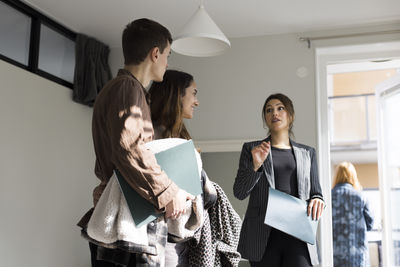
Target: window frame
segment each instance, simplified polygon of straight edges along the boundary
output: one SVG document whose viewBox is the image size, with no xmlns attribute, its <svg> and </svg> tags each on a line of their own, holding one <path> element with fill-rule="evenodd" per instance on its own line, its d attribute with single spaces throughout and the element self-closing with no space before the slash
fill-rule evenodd
<svg viewBox="0 0 400 267">
<path fill-rule="evenodd" d="M 11 7 L 25 15 L 31 18 L 30 40 L 29 47 L 29 54 L 28 65 L 25 65 L 10 58 L 5 55 L 0 54 L 0 59 L 31 72 L 36 74 L 42 77 L 72 89 L 74 84 L 63 79 L 46 72 L 38 68 L 39 58 L 40 36 L 40 30 L 42 24 L 48 27 L 67 38 L 76 43 L 77 34 L 73 31 L 58 23 L 52 19 L 41 13 L 24 3 L 18 0 L 0 0 L 7 5 Z"/>
<path fill-rule="evenodd" d="M 329 141 L 332 151 L 343 150 L 351 150 L 359 148 L 360 149 L 364 148 L 365 149 L 376 149 L 377 142 L 376 139 L 371 137 L 371 132 L 369 118 L 370 114 L 369 113 L 369 103 L 368 101 L 370 97 L 375 97 L 375 93 L 366 93 L 362 94 L 353 94 L 349 95 L 329 96 L 328 99 L 328 106 L 330 105 L 331 101 L 335 99 L 354 98 L 361 97 L 365 98 L 365 111 L 364 118 L 366 125 L 366 138 L 358 140 L 351 140 L 343 142 L 335 142 L 333 138 L 334 138 L 334 130 L 333 119 L 329 124 L 329 131 L 333 133 L 331 137 L 332 139 Z M 329 109 L 329 113 L 334 111 Z M 328 116 L 331 117 L 331 115 Z"/>
</svg>

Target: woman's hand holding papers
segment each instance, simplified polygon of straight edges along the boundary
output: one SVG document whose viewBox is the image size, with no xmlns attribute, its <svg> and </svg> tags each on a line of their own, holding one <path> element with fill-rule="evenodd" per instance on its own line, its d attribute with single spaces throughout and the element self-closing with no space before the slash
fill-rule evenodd
<svg viewBox="0 0 400 267">
<path fill-rule="evenodd" d="M 323 209 L 324 209 L 324 201 L 319 198 L 314 198 L 310 200 L 307 211 L 307 215 L 310 216 L 311 213 L 312 215 L 312 219 L 315 220 L 319 220 L 320 216 L 321 217 Z"/>
<path fill-rule="evenodd" d="M 189 200 L 193 200 L 194 196 L 181 189 L 180 189 L 174 198 L 167 204 L 166 209 L 166 218 L 170 218 L 175 219 L 179 218 L 185 211 L 186 209 L 186 201 Z"/>
<path fill-rule="evenodd" d="M 256 171 L 261 167 L 263 163 L 266 159 L 269 153 L 270 149 L 270 141 L 266 142 L 264 141 L 259 145 L 254 147 L 251 152 L 252 153 L 253 165 L 254 171 Z"/>
</svg>

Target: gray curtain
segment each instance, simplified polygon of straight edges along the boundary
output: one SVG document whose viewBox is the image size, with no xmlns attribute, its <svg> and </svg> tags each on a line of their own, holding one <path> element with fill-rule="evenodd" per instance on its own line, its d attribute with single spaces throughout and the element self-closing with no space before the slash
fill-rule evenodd
<svg viewBox="0 0 400 267">
<path fill-rule="evenodd" d="M 73 99 L 76 102 L 89 106 L 93 106 L 96 97 L 105 84 L 112 78 L 109 65 L 108 64 L 108 57 L 110 50 L 105 44 L 95 39 L 79 33 L 76 40 L 76 58 L 74 78 Z"/>
</svg>

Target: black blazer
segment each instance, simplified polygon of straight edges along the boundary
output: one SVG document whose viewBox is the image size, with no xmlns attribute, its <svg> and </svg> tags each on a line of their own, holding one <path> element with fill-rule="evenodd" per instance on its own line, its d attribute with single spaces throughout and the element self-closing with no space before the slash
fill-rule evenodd
<svg viewBox="0 0 400 267">
<path fill-rule="evenodd" d="M 271 229 L 272 228 L 264 224 L 265 217 L 268 200 L 268 187 L 275 188 L 275 184 L 273 166 L 271 151 L 260 169 L 256 173 L 253 169 L 251 150 L 263 141 L 270 141 L 270 136 L 264 140 L 249 142 L 244 144 L 241 153 L 239 167 L 233 188 L 235 197 L 242 200 L 250 196 L 246 213 L 242 226 L 238 249 L 243 258 L 249 259 L 251 261 L 260 261 L 264 253 Z M 307 200 L 316 197 L 322 198 L 322 191 L 319 181 L 316 154 L 314 148 L 304 145 L 296 143 L 290 140 L 295 155 L 297 170 L 298 192 L 300 199 Z M 311 262 L 314 266 L 319 263 L 319 259 L 316 245 L 307 244 L 310 255 Z"/>
</svg>

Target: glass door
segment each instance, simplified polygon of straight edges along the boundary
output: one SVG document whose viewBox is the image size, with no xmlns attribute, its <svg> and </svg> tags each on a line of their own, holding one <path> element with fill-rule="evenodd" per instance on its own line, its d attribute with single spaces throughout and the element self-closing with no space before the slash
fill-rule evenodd
<svg viewBox="0 0 400 267">
<path fill-rule="evenodd" d="M 377 109 L 378 143 L 378 157 L 379 177 L 382 205 L 382 223 L 383 229 L 382 246 L 383 266 L 400 266 L 400 75 L 385 81 L 376 87 Z"/>
</svg>

